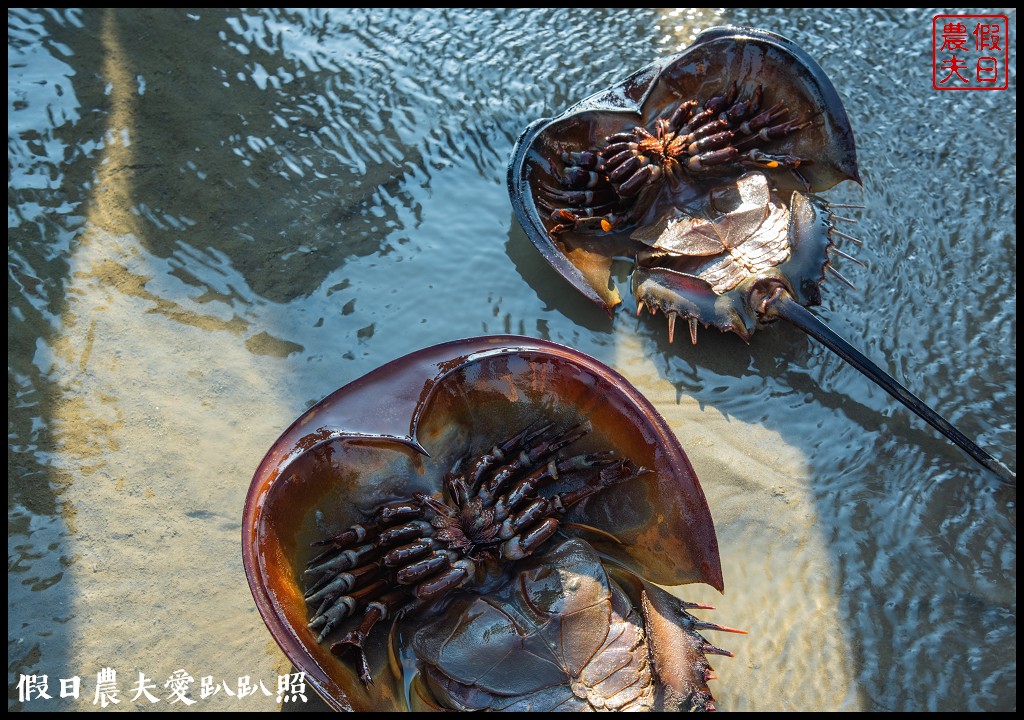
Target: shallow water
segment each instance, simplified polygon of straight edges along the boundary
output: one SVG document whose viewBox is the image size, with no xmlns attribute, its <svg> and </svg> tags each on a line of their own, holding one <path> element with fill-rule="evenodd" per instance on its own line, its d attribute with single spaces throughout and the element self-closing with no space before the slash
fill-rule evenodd
<svg viewBox="0 0 1024 720">
<path fill-rule="evenodd" d="M 930 87 L 931 14 L 877 11 L 540 11 L 11 11 L 9 17 L 9 708 L 91 708 L 99 670 L 116 668 L 122 708 L 168 708 L 165 680 L 180 667 L 196 679 L 191 694 L 205 709 L 276 709 L 276 677 L 290 668 L 256 613 L 240 563 L 240 515 L 249 480 L 267 448 L 298 414 L 332 390 L 411 350 L 462 336 L 513 332 L 569 344 L 614 366 L 645 393 L 674 428 L 702 480 L 719 535 L 728 594 L 687 587 L 687 598 L 717 605 L 716 620 L 751 631 L 726 639 L 736 658 L 715 660 L 717 705 L 726 710 L 1003 710 L 1015 707 L 1015 495 L 823 348 L 788 327 L 771 327 L 745 346 L 738 338 L 701 333 L 699 345 L 668 344 L 662 319 L 635 318 L 630 303 L 610 321 L 549 269 L 512 218 L 504 183 L 506 159 L 520 130 L 687 43 L 701 29 L 727 23 L 762 27 L 792 37 L 823 65 L 844 100 L 856 133 L 864 187 L 837 187 L 827 198 L 860 204 L 863 267 L 839 265 L 859 290 L 828 282 L 819 315 L 1006 464 L 1016 468 L 1015 15 L 1010 16 L 1011 87 L 1004 92 L 939 92 Z M 200 678 L 231 688 L 245 675 L 271 690 L 238 700 L 223 690 L 200 700 Z M 18 701 L 21 674 L 48 675 L 50 700 Z M 131 699 L 140 672 L 156 685 L 160 704 Z M 59 678 L 82 677 L 80 699 L 59 699 Z"/>
</svg>

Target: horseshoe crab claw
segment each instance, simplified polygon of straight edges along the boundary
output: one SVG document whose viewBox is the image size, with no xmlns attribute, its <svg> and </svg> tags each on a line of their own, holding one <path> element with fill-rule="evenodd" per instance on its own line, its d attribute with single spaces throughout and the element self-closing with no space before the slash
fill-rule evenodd
<svg viewBox="0 0 1024 720">
<path fill-rule="evenodd" d="M 486 654 L 494 649 L 468 616 L 461 644 L 432 632 L 414 641 L 409 628 L 435 627 L 473 603 L 520 602 L 510 586 L 521 573 L 554 572 L 572 588 L 588 588 L 587 595 L 570 597 L 539 576 L 532 583 L 549 607 L 536 626 L 535 643 L 557 628 L 565 650 L 543 665 L 571 685 L 584 669 L 576 659 L 615 640 L 611 630 L 628 625 L 637 638 L 659 643 L 652 649 L 634 644 L 609 649 L 608 662 L 620 649 L 635 658 L 637 687 L 620 694 L 588 675 L 595 702 L 614 696 L 637 707 L 655 707 L 667 697 L 672 705 L 706 709 L 711 699 L 706 655 L 727 654 L 706 641 L 699 631 L 730 629 L 696 620 L 688 611 L 700 607 L 669 598 L 654 586 L 700 582 L 724 589 L 714 526 L 700 484 L 674 434 L 650 404 L 617 373 L 592 358 L 562 346 L 522 337 L 500 336 L 468 339 L 431 347 L 393 361 L 333 393 L 301 416 L 272 446 L 255 473 L 246 502 L 243 521 L 243 563 L 257 607 L 282 650 L 328 702 L 337 709 L 378 710 L 460 706 L 470 702 L 463 692 L 437 693 L 415 679 L 428 665 L 457 678 L 469 696 L 476 690 L 451 653 Z M 519 674 L 538 670 L 525 655 L 505 668 Z M 558 609 L 575 602 L 589 620 L 582 624 Z M 536 689 L 531 681 L 512 685 L 522 698 Z M 673 657 L 648 670 L 652 658 Z"/>
<path fill-rule="evenodd" d="M 836 256 L 863 265 L 837 246 L 837 241 L 862 243 L 837 227 L 854 220 L 835 214 L 843 205 L 831 204 L 818 195 L 845 180 L 860 182 L 853 133 L 839 96 L 820 66 L 790 40 L 762 30 L 727 27 L 704 31 L 685 51 L 654 63 L 572 107 L 558 117 L 532 123 L 517 141 L 509 165 L 508 186 L 515 214 L 530 239 L 552 266 L 580 292 L 610 313 L 622 300 L 610 277 L 615 257 L 634 261 L 630 284 L 638 310 L 666 314 L 670 343 L 679 320 L 684 321 L 695 344 L 699 325 L 735 333 L 747 342 L 756 331 L 780 318 L 796 325 L 832 349 L 1005 482 L 1015 482 L 1016 475 L 803 309 L 821 303 L 821 286 L 827 274 L 852 287 L 833 265 Z"/>
</svg>

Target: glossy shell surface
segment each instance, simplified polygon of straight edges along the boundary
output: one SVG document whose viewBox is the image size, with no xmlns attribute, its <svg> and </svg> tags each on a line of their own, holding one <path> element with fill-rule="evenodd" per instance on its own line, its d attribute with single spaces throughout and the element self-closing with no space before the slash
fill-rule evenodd
<svg viewBox="0 0 1024 720">
<path fill-rule="evenodd" d="M 400 709 L 406 706 L 402 678 L 387 642 L 366 648 L 375 679 L 373 686 L 362 686 L 349 665 L 335 656 L 307 630 L 308 612 L 303 599 L 301 572 L 313 552 L 309 544 L 328 530 L 354 524 L 380 504 L 415 493 L 440 491 L 443 474 L 470 443 L 487 443 L 537 419 L 560 423 L 587 421 L 592 432 L 580 442 L 581 449 L 610 448 L 653 471 L 634 483 L 597 496 L 571 511 L 567 519 L 612 534 L 619 542 L 586 537 L 595 548 L 643 579 L 667 585 L 702 582 L 723 590 L 717 542 L 705 497 L 676 437 L 650 404 L 616 372 L 586 355 L 552 343 L 522 337 L 500 336 L 461 340 L 427 348 L 394 361 L 339 389 L 307 411 L 274 443 L 256 471 L 245 506 L 243 522 L 243 559 L 253 596 L 272 635 L 297 668 L 306 672 L 309 682 L 337 709 Z"/>
<path fill-rule="evenodd" d="M 644 208 L 627 224 L 608 232 L 553 231 L 554 224 L 543 208 L 543 188 L 562 184 L 560 156 L 566 152 L 593 151 L 613 136 L 636 127 L 654 128 L 686 100 L 728 95 L 735 86 L 742 97 L 748 96 L 759 86 L 764 89 L 764 105 L 783 102 L 790 118 L 811 118 L 810 126 L 771 143 L 768 148 L 774 154 L 803 158 L 798 175 L 785 168 L 769 169 L 771 190 L 789 204 L 789 193 L 821 192 L 846 179 L 859 181 L 853 132 L 841 101 L 829 79 L 815 61 L 791 41 L 773 33 L 747 28 L 722 27 L 704 31 L 685 51 L 650 64 L 614 86 L 593 95 L 552 119 L 540 119 L 529 126 L 519 138 L 509 165 L 508 188 L 516 216 L 533 243 L 552 266 L 586 297 L 609 311 L 621 301 L 618 289 L 610 284 L 612 258 L 634 259 L 646 249 L 634 234 L 663 224 L 666 213 L 682 207 L 691 215 L 705 214 L 709 207 L 708 192 L 732 182 L 748 169 L 692 175 L 681 186 L 644 190 L 638 197 Z M 726 323 L 714 314 L 692 308 L 688 314 L 721 327 Z M 818 267 L 804 274 L 819 282 L 826 256 L 821 252 Z M 818 294 L 806 291 L 811 301 Z M 804 275 L 795 283 L 804 284 Z"/>
</svg>

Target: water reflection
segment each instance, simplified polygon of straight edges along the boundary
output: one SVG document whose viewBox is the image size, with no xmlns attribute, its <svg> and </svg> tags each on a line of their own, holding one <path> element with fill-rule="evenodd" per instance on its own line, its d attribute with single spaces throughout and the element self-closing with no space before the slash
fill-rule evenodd
<svg viewBox="0 0 1024 720">
<path fill-rule="evenodd" d="M 246 674 L 271 687 L 284 664 L 256 614 L 239 566 L 238 517 L 251 473 L 275 437 L 309 404 L 382 363 L 425 345 L 487 332 L 523 332 L 571 345 L 617 367 L 668 416 L 704 483 L 720 535 L 728 596 L 698 598 L 719 606 L 722 621 L 752 630 L 737 658 L 716 663 L 718 705 L 732 709 L 1006 709 L 1015 705 L 1015 507 L 964 458 L 826 351 L 784 327 L 760 333 L 750 345 L 714 333 L 668 345 L 663 323 L 621 312 L 611 321 L 582 301 L 538 259 L 512 222 L 503 179 L 513 139 L 533 118 L 548 117 L 721 21 L 758 25 L 791 36 L 821 62 L 838 87 L 855 126 L 865 184 L 829 198 L 864 203 L 860 229 L 868 268 L 848 272 L 860 291 L 829 286 L 820 316 L 1004 461 L 1015 466 L 1015 276 L 1005 274 L 1015 263 L 1015 93 L 936 93 L 915 79 L 931 16 L 924 12 L 684 11 L 141 10 L 114 11 L 9 11 L 9 689 L 20 672 L 83 677 L 83 698 L 44 706 L 85 708 L 96 672 L 116 658 L 123 692 L 141 671 L 159 683 L 182 665 L 193 675 L 233 683 Z M 200 700 L 207 709 L 235 709 L 241 702 L 222 693 Z M 246 708 L 278 707 L 261 692 Z"/>
</svg>

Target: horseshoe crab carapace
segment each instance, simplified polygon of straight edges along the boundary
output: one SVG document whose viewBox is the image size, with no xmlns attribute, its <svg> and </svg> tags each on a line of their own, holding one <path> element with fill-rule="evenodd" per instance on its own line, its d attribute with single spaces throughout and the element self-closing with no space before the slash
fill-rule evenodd
<svg viewBox="0 0 1024 720">
<path fill-rule="evenodd" d="M 330 395 L 301 416 L 271 448 L 255 473 L 246 503 L 243 525 L 243 560 L 254 599 L 275 640 L 321 695 L 336 709 L 492 708 L 553 707 L 711 710 L 709 654 L 726 654 L 700 635 L 705 630 L 731 630 L 696 619 L 689 611 L 706 607 L 683 602 L 654 586 L 700 582 L 724 588 L 713 522 L 700 486 L 676 437 L 651 405 L 619 374 L 584 354 L 544 341 L 504 336 L 461 340 L 421 350 L 387 364 Z M 494 612 L 481 620 L 478 610 L 485 606 Z"/>
<path fill-rule="evenodd" d="M 694 344 L 699 325 L 736 333 L 747 341 L 757 329 L 778 319 L 789 321 L 826 345 L 1008 484 L 1016 481 L 1012 472 L 805 309 L 821 303 L 821 285 L 827 273 L 851 285 L 832 265 L 836 255 L 857 263 L 836 242 L 861 242 L 837 227 L 852 220 L 834 212 L 846 206 L 829 203 L 818 195 L 845 180 L 859 181 L 854 135 L 838 94 L 819 65 L 793 42 L 768 31 L 728 27 L 703 31 L 688 49 L 645 67 L 614 86 L 585 99 L 554 119 L 538 119 L 518 139 L 509 164 L 508 187 L 518 222 L 549 263 L 581 293 L 609 312 L 622 300 L 611 282 L 612 259 L 623 256 L 634 261 L 630 284 L 639 312 L 665 313 L 671 342 L 679 319 L 687 323 Z"/>
</svg>

